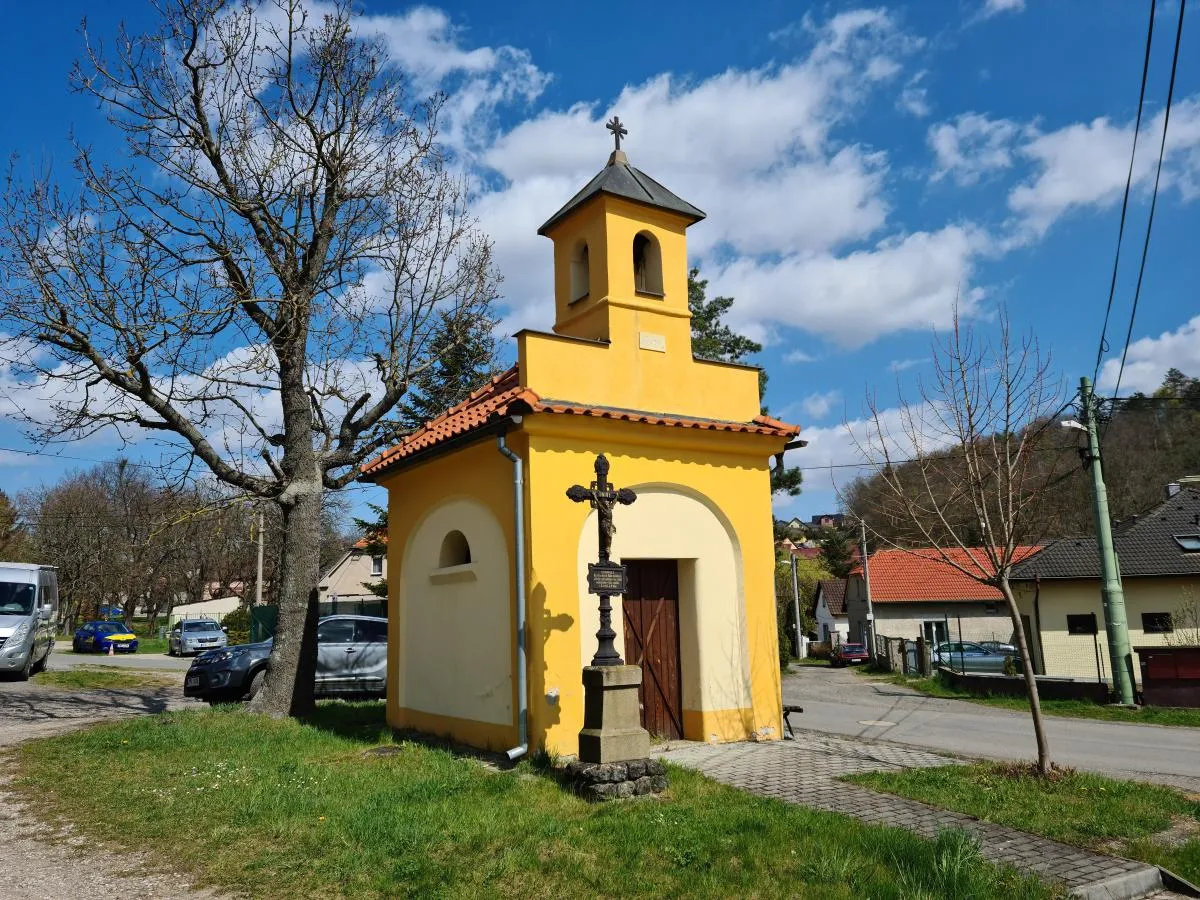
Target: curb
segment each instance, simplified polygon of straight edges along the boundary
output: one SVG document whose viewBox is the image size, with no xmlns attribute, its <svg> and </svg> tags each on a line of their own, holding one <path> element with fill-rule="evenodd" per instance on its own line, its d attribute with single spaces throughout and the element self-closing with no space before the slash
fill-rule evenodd
<svg viewBox="0 0 1200 900">
<path fill-rule="evenodd" d="M 1135 900 L 1163 890 L 1163 880 L 1157 867 L 1147 866 L 1145 868 L 1125 873 L 1074 888 L 1070 893 L 1071 897 L 1080 900 Z"/>
<path fill-rule="evenodd" d="M 1165 887 L 1175 892 L 1185 896 L 1194 897 L 1200 897 L 1200 888 L 1169 870 L 1160 867 L 1159 869 L 1162 881 Z"/>
</svg>

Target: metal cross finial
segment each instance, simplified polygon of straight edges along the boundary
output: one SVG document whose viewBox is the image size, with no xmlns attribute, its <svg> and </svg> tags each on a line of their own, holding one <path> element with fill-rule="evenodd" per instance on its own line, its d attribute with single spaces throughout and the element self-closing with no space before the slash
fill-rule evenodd
<svg viewBox="0 0 1200 900">
<path fill-rule="evenodd" d="M 611 121 L 606 124 L 606 128 L 612 132 L 615 142 L 615 148 L 618 152 L 621 148 L 621 139 L 628 134 L 627 130 L 615 114 Z"/>
</svg>

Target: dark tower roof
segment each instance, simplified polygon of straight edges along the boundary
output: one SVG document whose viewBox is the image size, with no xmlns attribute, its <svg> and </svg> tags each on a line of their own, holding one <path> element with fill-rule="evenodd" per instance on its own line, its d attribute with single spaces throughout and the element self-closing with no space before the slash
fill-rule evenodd
<svg viewBox="0 0 1200 900">
<path fill-rule="evenodd" d="M 673 193 L 649 176 L 630 165 L 624 151 L 616 150 L 610 156 L 608 163 L 596 176 L 538 229 L 538 234 L 543 235 L 560 220 L 598 194 L 604 193 L 685 216 L 693 223 L 705 218 L 705 213 Z"/>
</svg>

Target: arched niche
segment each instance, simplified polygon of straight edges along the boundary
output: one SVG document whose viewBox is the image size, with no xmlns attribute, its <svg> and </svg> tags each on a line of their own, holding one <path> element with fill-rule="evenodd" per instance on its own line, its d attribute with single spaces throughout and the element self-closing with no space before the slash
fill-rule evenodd
<svg viewBox="0 0 1200 900">
<path fill-rule="evenodd" d="M 575 302 L 587 298 L 590 292 L 589 250 L 586 242 L 582 241 L 577 244 L 572 253 L 570 268 L 571 287 L 570 292 L 570 302 Z"/>
<path fill-rule="evenodd" d="M 673 559 L 678 561 L 680 659 L 683 711 L 746 709 L 751 706 L 751 686 L 740 548 L 731 525 L 708 498 L 682 485 L 656 483 L 634 487 L 639 497 L 633 507 L 617 509 L 611 558 L 622 563 L 637 559 Z M 595 651 L 599 618 L 597 597 L 588 593 L 586 579 L 587 563 L 596 561 L 597 521 L 594 510 L 586 518 L 578 544 L 581 662 L 588 665 Z M 620 598 L 612 598 L 616 649 L 624 656 L 624 621 Z M 707 737 L 684 734 L 689 739 Z"/>
<path fill-rule="evenodd" d="M 649 232 L 643 231 L 634 236 L 632 253 L 635 292 L 660 297 L 664 296 L 663 283 L 661 249 L 657 239 Z"/>
<path fill-rule="evenodd" d="M 512 724 L 512 562 L 503 528 L 490 508 L 472 499 L 456 497 L 432 508 L 416 527 L 407 543 L 399 571 L 399 645 L 394 651 L 402 672 L 399 705 L 410 709 L 458 719 L 504 725 Z"/>
</svg>

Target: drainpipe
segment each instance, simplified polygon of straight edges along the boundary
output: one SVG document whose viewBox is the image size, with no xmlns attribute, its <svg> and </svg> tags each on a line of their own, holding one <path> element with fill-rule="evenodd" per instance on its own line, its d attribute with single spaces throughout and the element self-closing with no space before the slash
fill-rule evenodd
<svg viewBox="0 0 1200 900">
<path fill-rule="evenodd" d="M 526 637 L 525 534 L 523 484 L 523 459 L 506 445 L 506 434 L 502 432 L 497 437 L 498 450 L 513 463 L 514 526 L 515 538 L 515 587 L 517 598 L 516 633 L 518 682 L 518 726 L 519 744 L 505 752 L 509 760 L 514 761 L 528 753 L 527 654 Z M 521 416 L 514 416 L 509 420 L 514 424 L 520 424 Z"/>
</svg>

